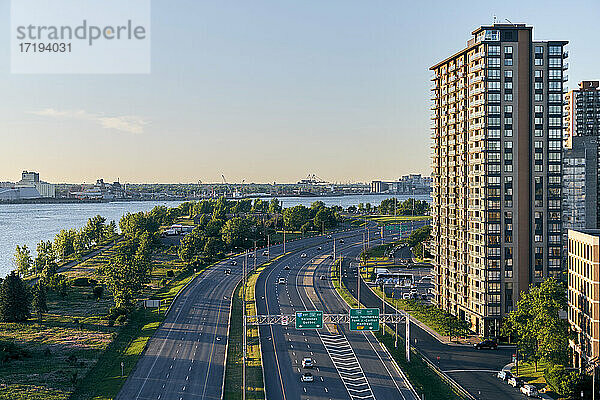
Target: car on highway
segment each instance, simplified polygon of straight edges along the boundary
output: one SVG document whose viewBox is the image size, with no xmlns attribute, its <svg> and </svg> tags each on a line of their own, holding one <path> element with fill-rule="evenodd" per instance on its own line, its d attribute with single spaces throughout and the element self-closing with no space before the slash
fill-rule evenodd
<svg viewBox="0 0 600 400">
<path fill-rule="evenodd" d="M 510 385 L 516 388 L 518 388 L 522 386 L 523 385 L 523 381 L 520 379 L 514 376 L 510 378 L 509 378 L 507 382 Z"/>
<path fill-rule="evenodd" d="M 328 235 L 327 238 L 330 239 L 333 237 L 330 235 Z"/>
<path fill-rule="evenodd" d="M 503 381 L 507 381 L 509 378 L 513 377 L 513 375 L 510 371 L 506 371 L 502 370 L 497 373 L 497 378 L 503 380 Z"/>
<path fill-rule="evenodd" d="M 228 268 L 224 270 L 224 272 L 226 275 L 230 275 L 231 274 L 231 270 L 232 269 Z"/>
<path fill-rule="evenodd" d="M 304 357 L 302 361 L 302 367 L 305 368 L 312 368 L 314 364 L 313 359 L 310 357 Z"/>
<path fill-rule="evenodd" d="M 269 254 L 269 252 L 267 251 L 263 251 L 262 255 L 264 256 L 268 256 Z"/>
<path fill-rule="evenodd" d="M 521 393 L 522 393 L 528 397 L 538 397 L 539 395 L 537 388 L 535 386 L 528 384 L 524 384 L 520 389 Z"/>
<path fill-rule="evenodd" d="M 328 259 L 333 259 L 333 255 L 329 254 L 331 255 L 328 255 Z"/>
<path fill-rule="evenodd" d="M 284 270 L 290 270 L 289 264 L 288 266 L 287 264 L 284 268 Z"/>
<path fill-rule="evenodd" d="M 326 277 L 324 275 L 320 275 L 319 279 L 322 280 L 326 280 Z"/>
<path fill-rule="evenodd" d="M 490 349 L 497 350 L 498 348 L 498 343 L 492 340 L 483 340 L 473 345 L 474 347 L 475 348 L 479 350 L 484 349 Z"/>
<path fill-rule="evenodd" d="M 235 260 L 233 260 L 229 263 L 234 266 L 237 265 L 237 261 Z"/>
<path fill-rule="evenodd" d="M 307 256 L 307 254 L 306 253 L 302 253 L 300 257 L 302 258 L 306 258 Z"/>
<path fill-rule="evenodd" d="M 253 258 L 254 256 L 254 254 L 253 253 L 249 253 L 248 256 L 248 258 Z"/>
<path fill-rule="evenodd" d="M 301 381 L 304 382 L 313 382 L 314 380 L 314 378 L 312 374 L 310 373 L 303 373 L 301 377 Z"/>
<path fill-rule="evenodd" d="M 344 243 L 344 239 L 340 239 L 339 242 L 340 243 L 344 244 L 342 243 Z"/>
<path fill-rule="evenodd" d="M 278 281 L 278 284 L 285 284 L 286 282 L 285 278 L 281 277 L 280 277 Z"/>
<path fill-rule="evenodd" d="M 322 250 L 322 248 L 320 245 L 318 248 L 317 246 L 317 250 L 320 250 L 318 251 Z"/>
</svg>

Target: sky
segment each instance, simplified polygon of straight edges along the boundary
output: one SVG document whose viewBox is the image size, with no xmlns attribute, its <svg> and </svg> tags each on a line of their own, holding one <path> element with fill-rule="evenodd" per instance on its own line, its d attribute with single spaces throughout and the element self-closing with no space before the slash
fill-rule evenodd
<svg viewBox="0 0 600 400">
<path fill-rule="evenodd" d="M 23 75 L 10 73 L 9 32 L 5 27 L 0 36 L 0 181 L 17 181 L 23 169 L 39 171 L 41 179 L 51 182 L 93 182 L 97 179 L 155 183 L 219 182 L 223 173 L 228 182 L 295 182 L 312 173 L 329 182 L 366 182 L 376 179 L 395 179 L 407 173 L 430 174 L 430 66 L 464 47 L 473 28 L 492 23 L 494 17 L 534 26 L 534 40 L 569 39 L 569 87 L 574 88 L 580 80 L 600 79 L 600 54 L 598 50 L 600 1 L 504 1 L 500 2 L 365 0 L 246 1 L 156 0 L 152 2 L 151 51 L 151 73 L 135 75 L 115 74 L 81 75 L 57 74 Z M 0 0 L 0 27 L 10 26 L 10 0 Z"/>
</svg>

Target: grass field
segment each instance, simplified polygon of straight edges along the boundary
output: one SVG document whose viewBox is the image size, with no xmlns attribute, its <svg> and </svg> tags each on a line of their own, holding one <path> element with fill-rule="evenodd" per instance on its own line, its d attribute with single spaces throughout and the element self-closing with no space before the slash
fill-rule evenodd
<svg viewBox="0 0 600 400">
<path fill-rule="evenodd" d="M 511 372 L 519 377 L 529 384 L 535 385 L 538 389 L 546 387 L 547 383 L 544 377 L 544 369 L 551 366 L 549 363 L 542 361 L 538 362 L 537 371 L 536 371 L 534 363 L 526 362 L 519 362 L 518 375 L 516 367 L 511 368 Z M 548 390 L 547 395 L 557 400 L 560 396 L 552 391 Z"/>
<path fill-rule="evenodd" d="M 102 299 L 95 301 L 92 296 L 92 287 L 69 287 L 68 294 L 64 299 L 54 292 L 48 292 L 47 299 L 49 311 L 42 319 L 32 318 L 23 323 L 0 323 L 0 341 L 14 342 L 30 355 L 20 360 L 0 363 L 0 400 L 111 399 L 117 393 L 126 378 L 121 377 L 121 361 L 123 361 L 125 376 L 132 370 L 148 340 L 162 321 L 166 308 L 178 291 L 193 277 L 191 273 L 182 271 L 184 266 L 175 256 L 164 251 L 153 253 L 152 281 L 141 297 L 164 299 L 160 315 L 156 310 L 137 309 L 129 317 L 129 321 L 122 326 L 109 326 L 106 316 L 113 303 L 111 296 L 106 290 Z M 83 276 L 99 280 L 96 268 L 110 260 L 112 249 L 85 261 L 63 274 L 70 278 Z M 174 270 L 174 277 L 166 278 L 167 270 Z"/>
</svg>

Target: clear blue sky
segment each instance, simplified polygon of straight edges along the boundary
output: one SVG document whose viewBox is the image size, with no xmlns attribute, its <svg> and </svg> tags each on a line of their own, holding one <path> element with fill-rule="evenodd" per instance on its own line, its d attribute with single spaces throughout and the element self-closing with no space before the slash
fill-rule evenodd
<svg viewBox="0 0 600 400">
<path fill-rule="evenodd" d="M 490 8 L 489 2 L 375 1 L 245 1 L 152 1 L 152 74 L 141 75 L 10 75 L 8 28 L 0 37 L 0 129 L 1 135 L 0 180 L 16 180 L 22 169 L 38 170 L 43 179 L 53 182 L 89 182 L 101 177 L 131 182 L 168 182 L 219 181 L 222 172 L 229 181 L 292 182 L 313 173 L 329 181 L 367 181 L 378 178 L 393 179 L 410 172 L 430 174 L 429 66 L 463 47 L 475 27 L 492 22 L 492 16 L 534 26 L 534 38 L 570 40 L 570 88 L 583 79 L 600 79 L 600 56 L 598 50 L 600 1 L 502 1 Z M 0 26 L 9 26 L 10 1 L 0 0 Z"/>
</svg>

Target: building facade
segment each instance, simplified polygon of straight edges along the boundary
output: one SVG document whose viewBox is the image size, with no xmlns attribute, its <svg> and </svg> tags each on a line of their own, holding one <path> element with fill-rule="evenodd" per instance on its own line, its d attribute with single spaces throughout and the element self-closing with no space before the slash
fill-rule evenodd
<svg viewBox="0 0 600 400">
<path fill-rule="evenodd" d="M 481 335 L 494 336 L 498 335 L 500 319 L 514 308 L 521 292 L 551 276 L 559 277 L 561 270 L 561 169 L 563 121 L 563 84 L 566 79 L 564 58 L 566 41 L 533 41 L 533 27 L 518 24 L 496 24 L 476 29 L 466 48 L 433 66 L 433 133 L 432 248 L 436 273 L 436 301 L 440 307 L 469 322 L 473 330 Z"/>
<path fill-rule="evenodd" d="M 566 102 L 565 109 L 566 113 L 565 124 L 565 147 L 569 148 L 571 147 L 569 143 L 572 137 L 577 136 L 594 136 L 598 137 L 600 133 L 600 81 L 583 81 L 578 84 L 578 89 L 571 90 L 566 96 Z"/>
<path fill-rule="evenodd" d="M 597 362 L 600 355 L 600 269 L 599 262 L 600 258 L 600 230 L 568 230 L 568 321 L 575 336 L 568 341 L 573 355 L 573 366 L 585 370 L 589 367 L 591 361 Z"/>
<path fill-rule="evenodd" d="M 45 182 L 39 180 L 39 173 L 30 171 L 22 171 L 22 179 L 14 185 L 18 188 L 23 188 L 32 187 L 36 189 L 39 193 L 41 197 L 52 198 L 56 198 L 56 185 Z"/>
</svg>

